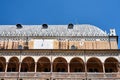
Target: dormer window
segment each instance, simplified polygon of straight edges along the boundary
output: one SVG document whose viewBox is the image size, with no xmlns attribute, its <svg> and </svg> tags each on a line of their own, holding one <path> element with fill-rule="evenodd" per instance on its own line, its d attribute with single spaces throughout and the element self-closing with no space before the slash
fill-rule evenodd
<svg viewBox="0 0 120 80">
<path fill-rule="evenodd" d="M 18 45 L 18 49 L 23 49 L 22 45 Z"/>
<path fill-rule="evenodd" d="M 42 27 L 42 29 L 47 29 L 48 27 L 48 25 L 47 24 L 43 24 Z"/>
<path fill-rule="evenodd" d="M 16 24 L 17 29 L 21 29 L 23 26 L 20 24 Z"/>
<path fill-rule="evenodd" d="M 72 44 L 71 49 L 77 49 L 75 45 L 73 45 Z"/>
<path fill-rule="evenodd" d="M 73 29 L 74 25 L 70 23 L 69 25 L 68 23 L 68 29 Z"/>
</svg>

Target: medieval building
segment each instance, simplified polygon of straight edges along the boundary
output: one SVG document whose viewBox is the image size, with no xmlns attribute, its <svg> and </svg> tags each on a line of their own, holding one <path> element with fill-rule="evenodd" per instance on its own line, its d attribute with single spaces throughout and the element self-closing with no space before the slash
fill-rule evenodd
<svg viewBox="0 0 120 80">
<path fill-rule="evenodd" d="M 72 24 L 64 25 L 49 25 L 45 24 L 41 25 L 24 25 L 18 24 L 16 25 L 0 25 L 0 80 L 120 80 L 120 51 L 118 48 L 118 37 L 116 34 L 115 29 L 110 29 L 110 32 L 108 33 L 95 26 L 87 24 L 76 25 Z"/>
</svg>

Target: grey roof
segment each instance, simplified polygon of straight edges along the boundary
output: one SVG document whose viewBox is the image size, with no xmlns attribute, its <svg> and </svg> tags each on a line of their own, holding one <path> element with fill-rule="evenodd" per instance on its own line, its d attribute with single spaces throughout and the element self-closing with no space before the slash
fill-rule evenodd
<svg viewBox="0 0 120 80">
<path fill-rule="evenodd" d="M 104 31 L 97 27 L 89 24 L 83 24 L 79 25 L 74 25 L 73 29 L 68 29 L 68 25 L 48 25 L 48 28 L 47 29 L 43 29 L 42 26 L 43 25 L 23 25 L 22 24 L 23 28 L 19 29 L 15 26 L 17 25 L 0 25 L 0 36 L 108 36 L 108 34 Z"/>
</svg>

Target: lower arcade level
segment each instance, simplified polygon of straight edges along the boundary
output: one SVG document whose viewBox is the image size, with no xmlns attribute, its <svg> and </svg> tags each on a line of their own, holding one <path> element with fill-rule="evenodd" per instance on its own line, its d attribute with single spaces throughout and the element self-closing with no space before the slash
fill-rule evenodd
<svg viewBox="0 0 120 80">
<path fill-rule="evenodd" d="M 62 50 L 0 50 L 0 79 L 3 80 L 120 80 L 120 51 L 118 50 L 66 50 L 60 49 Z"/>
</svg>

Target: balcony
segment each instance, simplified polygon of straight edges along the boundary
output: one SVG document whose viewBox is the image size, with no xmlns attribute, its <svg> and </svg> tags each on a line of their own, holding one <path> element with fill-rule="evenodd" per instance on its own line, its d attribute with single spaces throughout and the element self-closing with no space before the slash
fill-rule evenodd
<svg viewBox="0 0 120 80">
<path fill-rule="evenodd" d="M 49 72 L 35 72 L 37 73 L 33 72 L 19 72 L 21 73 L 17 72 L 5 72 L 7 73 L 3 72 L 0 72 L 0 78 L 35 78 L 50 79 L 50 78 L 57 79 L 83 79 L 83 80 L 87 78 L 90 79 L 120 79 L 120 73 L 119 72 L 117 73 L 89 73 L 79 72 L 81 73 L 78 72 L 74 73 L 60 72 L 51 72 L 53 73 Z"/>
</svg>

